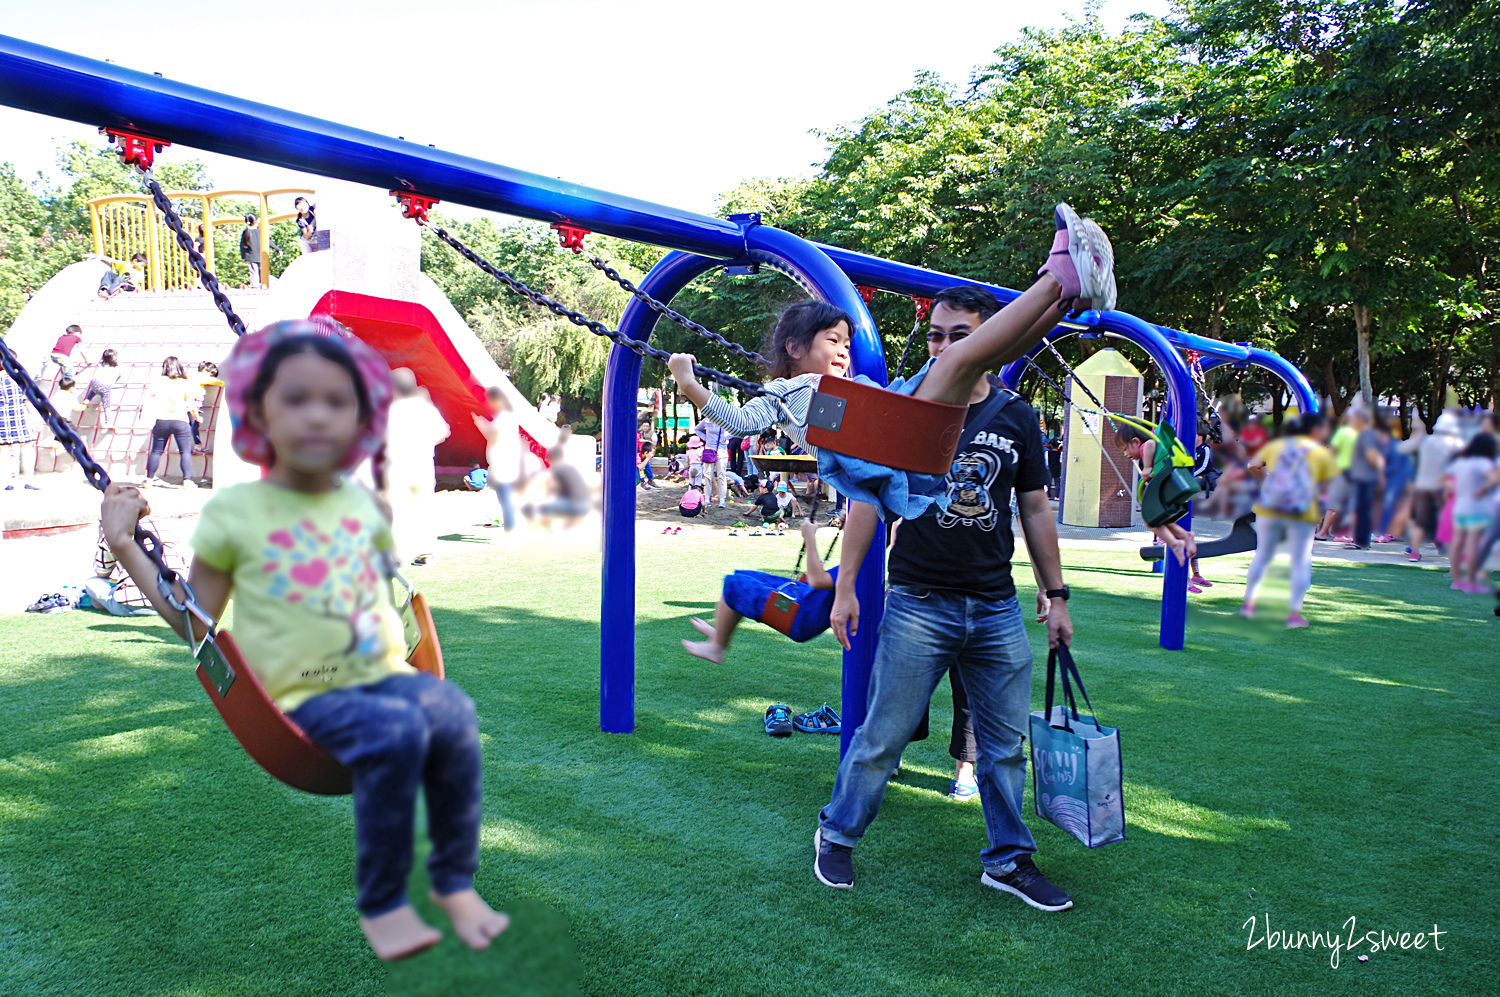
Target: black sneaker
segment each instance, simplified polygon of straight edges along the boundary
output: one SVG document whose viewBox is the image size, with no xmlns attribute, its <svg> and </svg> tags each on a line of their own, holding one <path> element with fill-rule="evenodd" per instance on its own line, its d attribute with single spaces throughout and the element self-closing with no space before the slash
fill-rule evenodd
<svg viewBox="0 0 1500 997">
<path fill-rule="evenodd" d="M 764 727 L 767 734 L 774 737 L 787 737 L 793 734 L 792 712 L 788 706 L 781 704 L 774 704 L 766 709 L 764 721 Z"/>
<path fill-rule="evenodd" d="M 981 877 L 981 884 L 1015 895 L 1036 909 L 1052 912 L 1067 910 L 1073 905 L 1069 895 L 1051 883 L 1037 868 L 1029 855 L 1023 855 L 1016 860 L 1015 868 L 1009 873 L 997 876 L 986 870 Z"/>
<path fill-rule="evenodd" d="M 824 840 L 820 825 L 815 834 L 815 854 L 814 873 L 817 880 L 824 885 L 836 889 L 851 889 L 853 884 L 852 851 L 851 847 Z"/>
</svg>

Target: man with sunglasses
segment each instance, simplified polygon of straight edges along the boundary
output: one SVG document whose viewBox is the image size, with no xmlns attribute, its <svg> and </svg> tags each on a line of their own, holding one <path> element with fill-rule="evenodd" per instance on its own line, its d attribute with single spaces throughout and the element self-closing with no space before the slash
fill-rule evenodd
<svg viewBox="0 0 1500 997">
<path fill-rule="evenodd" d="M 968 418 L 950 476 L 948 508 L 899 524 L 889 556 L 887 600 L 871 675 L 867 715 L 840 764 L 831 801 L 821 814 L 816 837 L 815 877 L 827 887 L 853 886 L 852 850 L 875 817 L 887 785 L 943 674 L 951 671 L 956 713 L 952 752 L 958 760 L 977 759 L 974 770 L 989 842 L 981 852 L 982 884 L 1013 895 L 1040 911 L 1061 911 L 1073 906 L 1070 896 L 1044 878 L 1031 859 L 1037 846 L 1021 815 L 1026 765 L 1023 742 L 1030 714 L 1032 654 L 1012 577 L 1011 492 L 1016 490 L 1027 547 L 1049 600 L 1048 644 L 1071 643 L 1072 635 L 1053 513 L 1047 497 L 1046 453 L 1034 409 L 996 382 L 982 379 L 972 393 Z M 872 505 L 851 503 L 832 617 L 834 633 L 846 649 L 860 619 L 853 580 L 873 538 L 876 514 Z M 999 306 L 993 295 L 980 287 L 962 286 L 944 290 L 934 298 L 927 338 L 932 358 L 977 329 Z M 971 724 L 961 720 L 971 705 Z"/>
</svg>

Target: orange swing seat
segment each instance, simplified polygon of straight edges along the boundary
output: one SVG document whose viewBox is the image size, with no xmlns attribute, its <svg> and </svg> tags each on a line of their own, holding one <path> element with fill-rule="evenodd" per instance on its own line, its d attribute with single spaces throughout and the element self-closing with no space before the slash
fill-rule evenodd
<svg viewBox="0 0 1500 997">
<path fill-rule="evenodd" d="M 296 789 L 319 795 L 344 795 L 352 792 L 352 772 L 317 745 L 272 701 L 228 631 L 221 631 L 203 644 L 198 653 L 197 676 L 230 731 L 254 761 L 275 778 Z M 420 593 L 413 593 L 402 617 L 408 631 L 409 663 L 419 670 L 444 678 L 443 656 L 426 600 Z M 410 647 L 413 629 L 417 639 L 414 647 Z"/>
</svg>

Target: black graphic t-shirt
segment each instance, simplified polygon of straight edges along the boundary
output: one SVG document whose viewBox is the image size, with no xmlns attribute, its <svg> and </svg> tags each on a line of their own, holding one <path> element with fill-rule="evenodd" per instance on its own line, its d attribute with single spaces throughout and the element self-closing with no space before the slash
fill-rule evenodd
<svg viewBox="0 0 1500 997">
<path fill-rule="evenodd" d="M 1048 481 L 1046 454 L 1035 411 L 1016 396 L 1004 404 L 957 455 L 947 481 L 950 504 L 945 511 L 930 510 L 925 516 L 901 523 L 888 562 L 889 583 L 916 588 L 955 590 L 995 601 L 1015 595 L 1010 564 L 1014 551 L 1010 506 L 1012 493 L 1044 489 Z M 970 406 L 969 419 L 973 419 L 990 398 Z M 965 425 L 965 436 L 974 428 L 971 421 Z"/>
</svg>

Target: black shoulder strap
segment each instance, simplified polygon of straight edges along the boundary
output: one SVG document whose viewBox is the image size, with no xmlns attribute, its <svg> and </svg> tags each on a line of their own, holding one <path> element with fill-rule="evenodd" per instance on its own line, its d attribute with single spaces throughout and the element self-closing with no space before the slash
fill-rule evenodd
<svg viewBox="0 0 1500 997">
<path fill-rule="evenodd" d="M 975 415 L 968 421 L 955 452 L 960 452 L 972 443 L 977 436 L 1007 404 L 1018 399 L 1018 395 L 1008 389 L 993 387 L 990 395 Z"/>
</svg>

